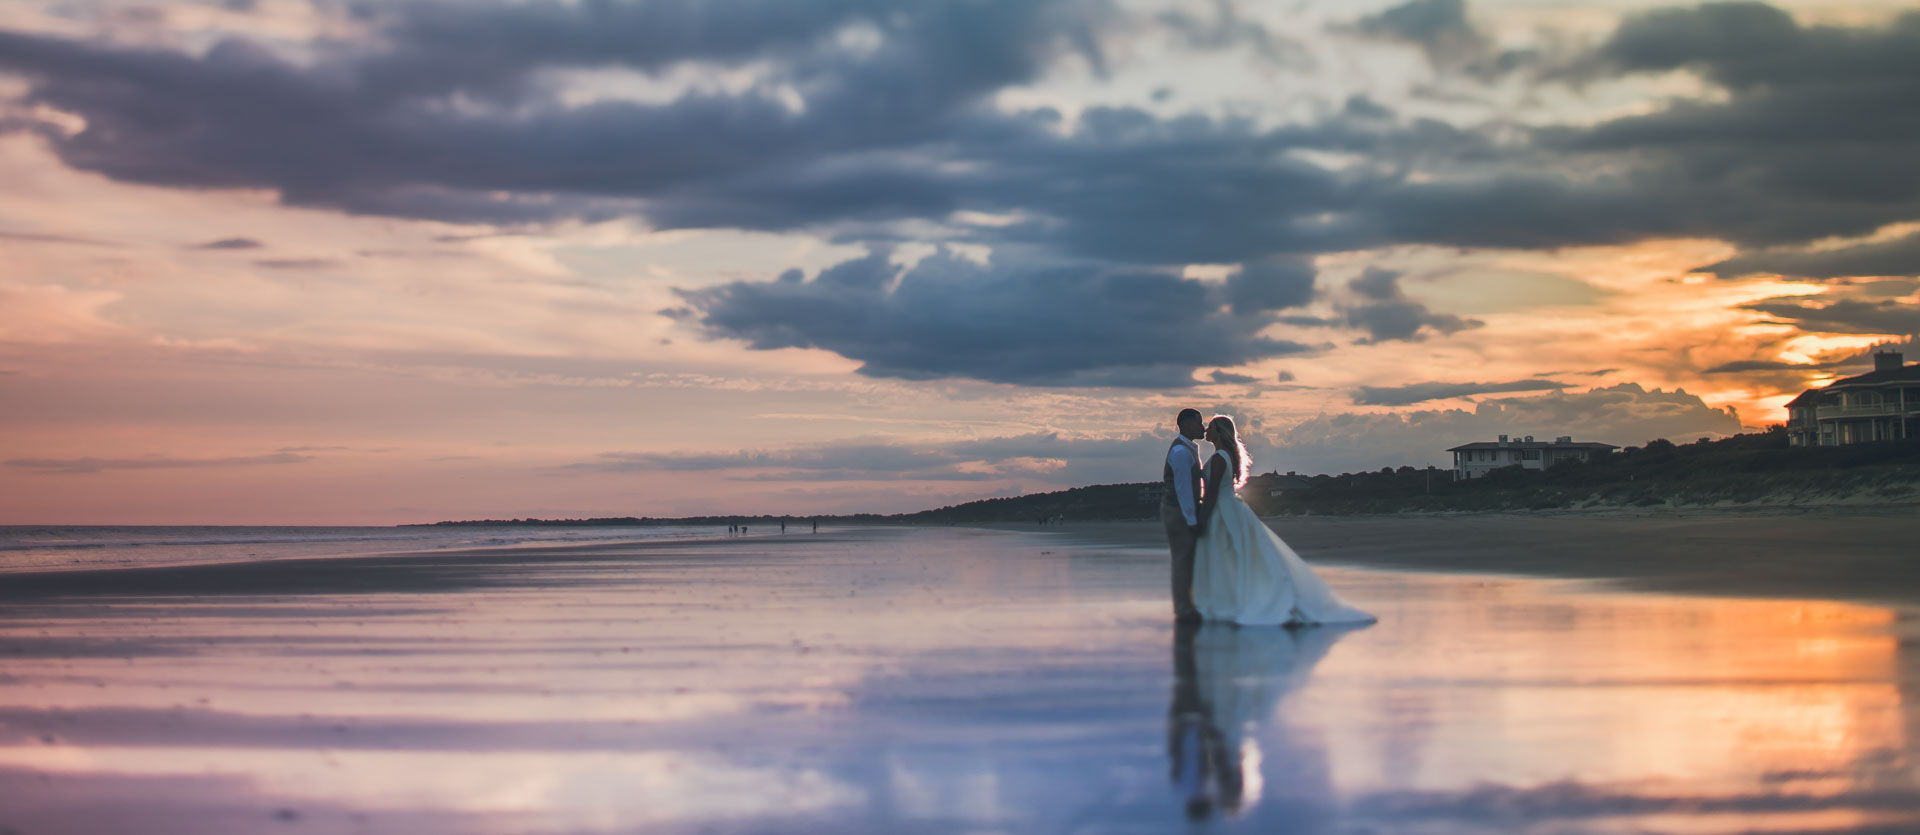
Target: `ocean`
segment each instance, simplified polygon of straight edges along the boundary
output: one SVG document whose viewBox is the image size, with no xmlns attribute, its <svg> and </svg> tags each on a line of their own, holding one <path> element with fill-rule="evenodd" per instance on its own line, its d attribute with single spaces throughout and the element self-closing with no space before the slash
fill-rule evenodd
<svg viewBox="0 0 1920 835">
<path fill-rule="evenodd" d="M 0 526 L 0 574 L 81 569 L 96 570 L 142 567 L 487 548 L 549 544 L 610 543 L 719 538 L 727 535 L 724 526 L 444 526 L 402 527 L 286 526 Z"/>
</svg>

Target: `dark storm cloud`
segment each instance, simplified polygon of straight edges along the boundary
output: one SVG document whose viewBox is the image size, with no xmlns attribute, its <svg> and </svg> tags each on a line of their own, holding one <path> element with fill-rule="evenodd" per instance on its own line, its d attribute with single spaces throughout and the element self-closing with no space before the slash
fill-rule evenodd
<svg viewBox="0 0 1920 835">
<path fill-rule="evenodd" d="M 1401 406 L 1436 400 L 1457 398 L 1481 394 L 1559 390 L 1570 387 L 1566 384 L 1545 379 L 1482 383 L 1447 383 L 1437 382 L 1419 383 L 1395 387 L 1380 387 L 1362 386 L 1354 393 L 1353 400 L 1356 405 Z"/>
<path fill-rule="evenodd" d="M 1261 336 L 1269 317 L 1228 315 L 1213 299 L 1207 284 L 1159 273 L 1109 270 L 1089 265 L 1019 268 L 977 264 L 944 251 L 928 257 L 903 274 L 883 250 L 824 269 L 810 281 L 794 270 L 767 282 L 743 281 L 681 292 L 708 335 L 743 340 L 754 349 L 820 348 L 863 362 L 860 374 L 915 379 L 962 377 L 1025 385 L 1095 385 L 1156 388 L 1192 385 L 1196 367 L 1238 365 L 1262 358 L 1307 351 L 1307 346 Z"/>
<path fill-rule="evenodd" d="M 1701 268 L 1723 278 L 1765 273 L 1805 279 L 1824 279 L 1871 276 L 1920 276 L 1920 232 L 1898 239 L 1817 251 L 1791 251 L 1765 250 L 1741 255 Z"/>
<path fill-rule="evenodd" d="M 1350 28 L 1367 36 L 1400 40 L 1420 46 L 1437 64 L 1456 63 L 1483 55 L 1490 48 L 1490 40 L 1469 21 L 1466 0 L 1413 0 L 1363 18 Z"/>
<path fill-rule="evenodd" d="M 1760 360 L 1730 362 L 1704 369 L 1701 374 L 1744 374 L 1759 371 L 1779 371 L 1799 369 L 1813 370 L 1832 366 L 1829 364 L 1805 364 Z"/>
<path fill-rule="evenodd" d="M 1290 155 L 1293 149 L 1333 150 L 1400 158 L 1486 152 L 1486 137 L 1431 121 L 1395 126 L 1375 109 L 1268 131 L 1233 119 L 1161 118 L 1129 108 L 1092 108 L 1067 135 L 1049 110 L 1000 113 L 987 98 L 1066 59 L 1103 65 L 1099 35 L 1117 13 L 1097 2 L 929 2 L 877 12 L 870 2 L 794 2 L 765 15 L 717 14 L 765 4 L 734 2 L 709 7 L 687 0 L 652 4 L 407 4 L 370 14 L 390 46 L 331 47 L 314 67 L 290 63 L 243 39 L 225 39 L 202 56 L 0 31 L 0 68 L 30 79 L 29 101 L 84 116 L 88 128 L 69 136 L 50 123 L 40 130 L 67 164 L 125 180 L 181 186 L 274 188 L 285 202 L 364 213 L 500 224 L 639 215 L 658 227 L 803 228 L 944 218 L 957 209 L 1023 214 L 1029 221 L 969 234 L 987 243 L 1027 243 L 1080 256 L 1133 263 L 1238 263 L 1278 254 L 1356 249 L 1387 242 L 1393 226 L 1349 215 L 1400 174 L 1335 173 Z M 721 65 L 759 62 L 767 81 L 739 93 L 690 92 L 665 103 L 606 102 L 563 108 L 538 71 L 611 65 L 649 72 L 690 61 Z M 871 50 L 841 48 L 832 35 L 856 29 L 874 34 Z M 784 83 L 800 93 L 799 112 L 773 91 Z"/>
<path fill-rule="evenodd" d="M 1168 442 L 1160 435 L 1144 434 L 1112 438 L 1066 438 L 1050 431 L 963 441 L 913 444 L 900 442 L 865 443 L 837 442 L 761 451 L 747 450 L 719 453 L 646 453 L 610 452 L 566 468 L 575 471 L 638 473 L 678 472 L 747 473 L 723 477 L 762 481 L 891 481 L 895 480 L 976 481 L 1024 477 L 1074 484 L 1129 482 L 1143 480 L 1141 461 L 1152 462 Z"/>
<path fill-rule="evenodd" d="M 1448 75 L 1462 75 L 1484 81 L 1491 81 L 1516 71 L 1538 65 L 1544 56 L 1533 50 L 1499 49 L 1494 38 L 1471 20 L 1466 0 L 1411 0 L 1402 4 L 1362 18 L 1355 23 L 1334 25 L 1331 30 L 1374 39 L 1404 42 L 1419 48 L 1434 68 Z M 1429 85 L 1424 91 L 1426 95 L 1444 97 L 1449 94 Z"/>
<path fill-rule="evenodd" d="M 299 258 L 297 259 L 256 259 L 253 263 L 258 266 L 279 270 L 307 270 L 326 269 L 339 266 L 339 262 L 331 259 L 315 258 Z"/>
<path fill-rule="evenodd" d="M 1368 335 L 1364 341 L 1370 343 L 1389 341 L 1420 341 L 1426 338 L 1425 330 L 1448 334 L 1481 325 L 1477 320 L 1470 320 L 1449 314 L 1436 314 L 1429 311 L 1422 305 L 1408 301 L 1393 301 L 1361 305 L 1347 309 L 1347 322 L 1366 331 Z"/>
<path fill-rule="evenodd" d="M 1753 246 L 1803 242 L 1830 235 L 1862 235 L 1888 223 L 1920 217 L 1920 111 L 1910 105 L 1920 98 L 1920 12 L 1908 12 L 1882 27 L 1802 26 L 1780 9 L 1759 3 L 1726 3 L 1650 11 L 1626 20 L 1608 41 L 1578 63 L 1573 75 L 1589 77 L 1687 70 L 1724 89 L 1725 101 L 1679 101 L 1651 113 L 1604 122 L 1589 129 L 1548 131 L 1542 145 L 1569 154 L 1635 154 L 1647 159 L 1640 177 L 1660 177 L 1666 185 L 1646 179 L 1630 181 L 1640 196 L 1672 199 L 1675 209 L 1703 212 L 1695 223 L 1672 223 L 1675 234 L 1703 234 Z"/>
<path fill-rule="evenodd" d="M 119 245 L 110 242 L 72 236 L 53 234 L 0 231 L 0 240 L 14 241 L 32 243 L 50 243 L 89 246 L 114 247 Z"/>
<path fill-rule="evenodd" d="M 1447 334 L 1483 326 L 1483 322 L 1450 314 L 1434 313 L 1424 306 L 1406 298 L 1398 286 L 1401 273 L 1370 267 L 1349 283 L 1347 289 L 1364 299 L 1361 303 L 1345 307 L 1344 312 L 1348 324 L 1365 330 L 1368 336 L 1362 341 L 1372 343 L 1388 341 L 1422 341 L 1432 333 Z"/>
<path fill-rule="evenodd" d="M 662 0 L 640 3 L 559 3 L 477 4 L 460 0 L 433 0 L 405 4 L 392 11 L 368 3 L 361 13 L 371 19 L 393 14 L 392 34 L 410 48 L 389 55 L 381 77 L 410 78 L 414 84 L 467 87 L 477 80 L 511 80 L 527 68 L 551 64 L 575 66 L 619 65 L 641 70 L 657 70 L 689 59 L 732 64 L 763 57 L 798 54 L 847 23 L 881 17 L 899 5 L 891 0 Z"/>
<path fill-rule="evenodd" d="M 1303 67 L 1312 66 L 1310 53 L 1298 40 L 1275 32 L 1257 21 L 1249 20 L 1242 16 L 1234 0 L 1212 0 L 1210 17 L 1176 9 L 1161 12 L 1156 18 L 1187 47 L 1201 51 L 1214 51 L 1245 46 L 1263 59 L 1276 64 Z"/>
<path fill-rule="evenodd" d="M 364 44 L 328 43 L 315 64 L 293 64 L 246 40 L 226 39 L 201 56 L 0 31 L 0 68 L 30 79 L 28 101 L 85 116 L 87 128 L 69 137 L 50 124 L 41 130 L 68 164 L 126 180 L 185 186 L 275 187 L 287 202 L 359 212 L 499 224 L 637 215 L 660 227 L 822 228 L 946 217 L 956 209 L 1023 214 L 1028 222 L 955 234 L 989 243 L 1029 243 L 1084 257 L 1153 264 L 1245 262 L 1277 254 L 1342 251 L 1401 243 L 1531 248 L 1701 235 L 1760 245 L 1854 233 L 1915 216 L 1920 154 L 1912 154 L 1920 13 L 1883 28 L 1805 27 L 1757 3 L 1668 10 L 1630 19 L 1563 78 L 1692 69 L 1729 90 L 1726 102 L 1679 102 L 1647 115 L 1494 140 L 1490 132 L 1393 117 L 1379 107 L 1344 107 L 1322 121 L 1263 129 L 1229 119 L 1162 118 L 1129 108 L 1093 109 L 1065 136 L 1048 110 L 1004 114 L 988 105 L 994 92 L 1031 81 L 1064 60 L 1105 67 L 1104 40 L 1125 16 L 1095 0 L 888 3 L 881 0 L 666 0 L 648 3 L 411 3 L 367 6 L 362 15 L 380 38 Z M 761 70 L 766 79 L 741 92 L 689 92 L 668 102 L 560 106 L 545 69 L 618 67 L 649 74 L 691 64 Z M 1349 30 L 1432 45 L 1481 40 L 1459 0 L 1418 0 L 1356 22 Z M 1223 2 L 1204 17 L 1178 12 L 1155 22 L 1196 48 L 1222 48 L 1264 32 Z M 1343 150 L 1378 163 L 1338 173 L 1294 157 L 1291 150 Z M 784 85 L 800 94 L 798 111 L 775 92 Z M 845 46 L 848 32 L 865 33 L 870 48 Z M 1567 172 L 1608 171 L 1605 180 Z"/>
<path fill-rule="evenodd" d="M 1081 112 L 1075 130 L 1061 133 L 1058 114 L 1045 110 L 1006 114 L 971 111 L 952 125 L 954 132 L 939 149 L 879 151 L 823 158 L 675 194 L 648 209 L 656 224 L 672 227 L 737 225 L 784 230 L 838 220 L 942 219 L 963 209 L 1015 217 L 1009 225 L 954 231 L 953 239 L 1037 248 L 1071 256 L 1134 264 L 1240 263 L 1282 255 L 1363 248 L 1380 242 L 1379 230 L 1347 214 L 1382 176 L 1368 169 L 1346 174 L 1327 170 L 1290 154 L 1293 149 L 1321 149 L 1396 155 L 1410 153 L 1414 143 L 1430 149 L 1479 146 L 1485 139 L 1435 124 L 1421 127 L 1422 142 L 1405 143 L 1371 120 L 1342 114 L 1323 124 L 1264 132 L 1241 120 L 1194 117 L 1166 120 L 1132 107 L 1095 107 Z M 930 167 L 927 152 L 949 163 Z"/>
<path fill-rule="evenodd" d="M 1299 327 L 1309 327 L 1322 328 L 1339 327 L 1343 325 L 1344 319 L 1336 317 L 1289 316 L 1282 316 L 1275 318 L 1278 323 Z"/>
<path fill-rule="evenodd" d="M 601 218 L 666 209 L 741 182 L 810 181 L 827 195 L 850 191 L 836 176 L 870 169 L 859 156 L 949 138 L 988 93 L 1029 80 L 1064 52 L 1100 61 L 1092 32 L 1105 15 L 1095 2 L 930 2 L 907 6 L 870 2 L 680 2 L 638 4 L 411 3 L 367 12 L 384 26 L 390 49 L 335 47 L 317 67 L 296 66 L 245 40 L 228 38 L 200 57 L 172 51 L 111 46 L 0 31 L 0 68 L 31 79 L 29 101 L 84 115 L 89 127 L 70 137 L 49 126 L 42 131 L 67 164 L 125 180 L 183 186 L 279 188 L 285 202 L 371 213 L 502 224 L 565 217 Z M 693 60 L 718 65 L 774 61 L 770 83 L 739 94 L 690 92 L 662 105 L 615 102 L 562 108 L 534 77 L 544 69 L 619 66 L 646 71 Z M 879 47 L 856 54 L 834 46 L 829 36 L 856 23 L 879 32 Z M 768 90 L 783 81 L 805 96 L 804 113 L 796 113 Z M 816 223 L 838 217 L 829 203 L 813 216 Z M 466 96 L 475 107 L 453 107 L 454 95 Z M 713 222 L 752 227 L 751 218 Z"/>
<path fill-rule="evenodd" d="M 1281 257 L 1244 264 L 1242 269 L 1228 277 L 1226 284 L 1227 294 L 1234 312 L 1244 314 L 1278 310 L 1305 305 L 1313 299 L 1316 271 L 1310 259 Z"/>
<path fill-rule="evenodd" d="M 1725 270 L 1785 261 L 1796 246 L 1920 217 L 1920 12 L 1880 25 L 1806 26 L 1762 3 L 1662 9 L 1627 18 L 1608 39 L 1546 72 L 1504 76 L 1542 85 L 1689 70 L 1719 90 L 1595 125 L 1467 127 L 1403 116 L 1358 96 L 1315 120 L 1274 126 L 1232 117 L 1162 116 L 1127 107 L 1087 108 L 1071 122 L 1047 108 L 1004 112 L 994 97 L 1068 64 L 1106 73 L 1111 40 L 1147 33 L 1195 50 L 1248 49 L 1286 57 L 1291 42 L 1243 17 L 1231 3 L 1141 20 L 1104 0 L 671 0 L 581 3 L 424 1 L 361 6 L 369 39 L 318 43 L 297 63 L 240 37 L 198 53 L 0 30 L 0 72 L 27 79 L 20 115 L 42 106 L 84 118 L 80 132 L 9 116 L 4 129 L 34 129 L 67 165 L 126 181 L 194 188 L 273 188 L 285 203 L 359 213 L 501 225 L 637 217 L 654 227 L 807 230 L 842 242 L 969 241 L 1040 263 L 1074 262 L 1085 267 L 981 271 L 968 301 L 997 292 L 1050 304 L 1057 313 L 993 312 L 1051 325 L 1112 310 L 1123 323 L 1093 325 L 1088 349 L 1062 344 L 1048 331 L 958 321 L 965 304 L 922 305 L 918 297 L 943 283 L 914 278 L 915 290 L 872 292 L 822 281 L 719 287 L 697 307 L 708 331 L 762 346 L 813 345 L 866 362 L 866 374 L 1088 384 L 1112 379 L 1153 386 L 1187 379 L 1193 368 L 1292 350 L 1193 307 L 1179 314 L 1214 331 L 1192 343 L 1218 356 L 1205 357 L 1152 333 L 1131 343 L 1115 335 L 1140 322 L 1120 292 L 1205 297 L 1200 285 L 1153 277 L 1161 268 L 1198 263 L 1247 265 L 1212 297 L 1252 322 L 1309 324 L 1310 317 L 1260 318 L 1311 297 L 1301 258 L 1404 244 L 1536 250 L 1689 236 L 1730 241 L 1743 248 Z M 1457 0 L 1416 0 L 1338 28 L 1346 34 L 1418 44 L 1441 69 L 1483 78 L 1515 68 Z M 679 70 L 756 76 L 743 90 L 691 89 L 667 101 L 563 104 L 551 70 L 615 69 L 662 77 Z M 1393 296 L 1368 299 L 1318 323 L 1359 328 L 1371 342 L 1449 334 L 1478 324 Z M 1901 265 L 1910 253 L 1893 246 L 1795 266 L 1806 273 Z M 901 321 L 803 319 L 818 308 Z M 993 226 L 958 223 L 960 209 L 1011 218 Z M 1333 169 L 1305 152 L 1337 152 L 1359 162 Z M 768 302 L 791 291 L 791 308 Z"/>
<path fill-rule="evenodd" d="M 729 470 L 786 471 L 785 480 L 829 480 L 855 475 L 865 478 L 898 477 L 904 475 L 933 480 L 976 480 L 984 476 L 979 473 L 962 473 L 952 469 L 961 459 L 947 450 L 917 449 L 885 444 L 836 444 L 774 451 L 745 451 L 711 454 L 602 453 L 594 461 L 573 465 L 569 468 L 607 472 L 642 472 L 675 471 L 717 472 Z"/>
<path fill-rule="evenodd" d="M 242 250 L 262 248 L 264 245 L 258 241 L 249 238 L 239 237 L 234 237 L 215 240 L 195 245 L 190 248 L 202 250 Z"/>
<path fill-rule="evenodd" d="M 1744 305 L 1746 309 L 1759 311 L 1808 332 L 1843 334 L 1920 334 L 1920 306 L 1893 301 L 1875 302 L 1847 299 L 1824 304 L 1791 298 L 1765 300 Z"/>
<path fill-rule="evenodd" d="M 1348 289 L 1368 299 L 1379 301 L 1396 299 L 1401 295 L 1398 285 L 1398 281 L 1402 274 L 1397 272 L 1378 268 L 1369 267 L 1358 277 L 1349 282 Z"/>
<path fill-rule="evenodd" d="M 8 466 L 45 473 L 80 474 L 112 470 L 211 468 L 299 463 L 312 460 L 311 456 L 283 452 L 265 455 L 217 458 L 184 459 L 159 456 L 131 459 L 107 459 L 91 457 L 54 459 L 40 458 L 11 459 L 4 463 Z"/>
<path fill-rule="evenodd" d="M 1909 104 L 1920 99 L 1920 12 L 1910 12 L 1883 26 L 1803 26 L 1778 9 L 1756 2 L 1655 10 L 1630 17 L 1602 44 L 1536 76 L 1542 83 L 1586 81 L 1685 70 L 1720 88 L 1717 98 L 1674 100 L 1651 112 L 1580 127 L 1546 126 L 1530 131 L 1523 140 L 1476 153 L 1465 145 L 1433 166 L 1428 177 L 1381 183 L 1359 194 L 1355 216 L 1362 238 L 1475 247 L 1541 249 L 1572 245 L 1621 244 L 1656 238 L 1697 237 L 1731 241 L 1750 251 L 1872 232 L 1886 224 L 1920 219 L 1920 112 Z M 1373 34 L 1422 42 L 1469 26 L 1456 3 L 1420 1 L 1365 21 Z"/>
</svg>

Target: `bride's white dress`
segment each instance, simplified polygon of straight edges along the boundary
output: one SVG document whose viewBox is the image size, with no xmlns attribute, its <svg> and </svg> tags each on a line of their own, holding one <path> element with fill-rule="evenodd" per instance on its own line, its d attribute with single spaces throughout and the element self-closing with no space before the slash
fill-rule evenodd
<svg viewBox="0 0 1920 835">
<path fill-rule="evenodd" d="M 1206 620 L 1252 625 L 1373 623 L 1377 618 L 1344 602 L 1275 532 L 1271 531 L 1239 497 L 1223 486 L 1223 494 L 1196 545 L 1192 592 L 1193 603 Z"/>
</svg>

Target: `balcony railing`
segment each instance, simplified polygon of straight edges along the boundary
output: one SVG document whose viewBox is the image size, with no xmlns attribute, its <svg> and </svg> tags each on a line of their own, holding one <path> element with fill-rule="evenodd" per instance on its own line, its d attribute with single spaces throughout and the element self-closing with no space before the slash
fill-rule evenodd
<svg viewBox="0 0 1920 835">
<path fill-rule="evenodd" d="M 1816 411 L 1816 418 L 1821 420 L 1899 415 L 1901 411 L 1899 404 L 1882 404 L 1876 405 L 1842 406 L 1819 406 Z"/>
</svg>

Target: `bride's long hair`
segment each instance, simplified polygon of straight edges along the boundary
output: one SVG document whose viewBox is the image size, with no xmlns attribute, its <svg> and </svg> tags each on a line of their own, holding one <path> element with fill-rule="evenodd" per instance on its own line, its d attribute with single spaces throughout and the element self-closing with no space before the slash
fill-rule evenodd
<svg viewBox="0 0 1920 835">
<path fill-rule="evenodd" d="M 1224 415 L 1215 415 L 1209 422 L 1209 430 L 1222 442 L 1217 445 L 1228 454 L 1234 468 L 1234 476 L 1233 487 L 1237 490 L 1245 485 L 1250 475 L 1252 463 L 1250 456 L 1238 437 L 1236 427 L 1231 417 Z"/>
</svg>

